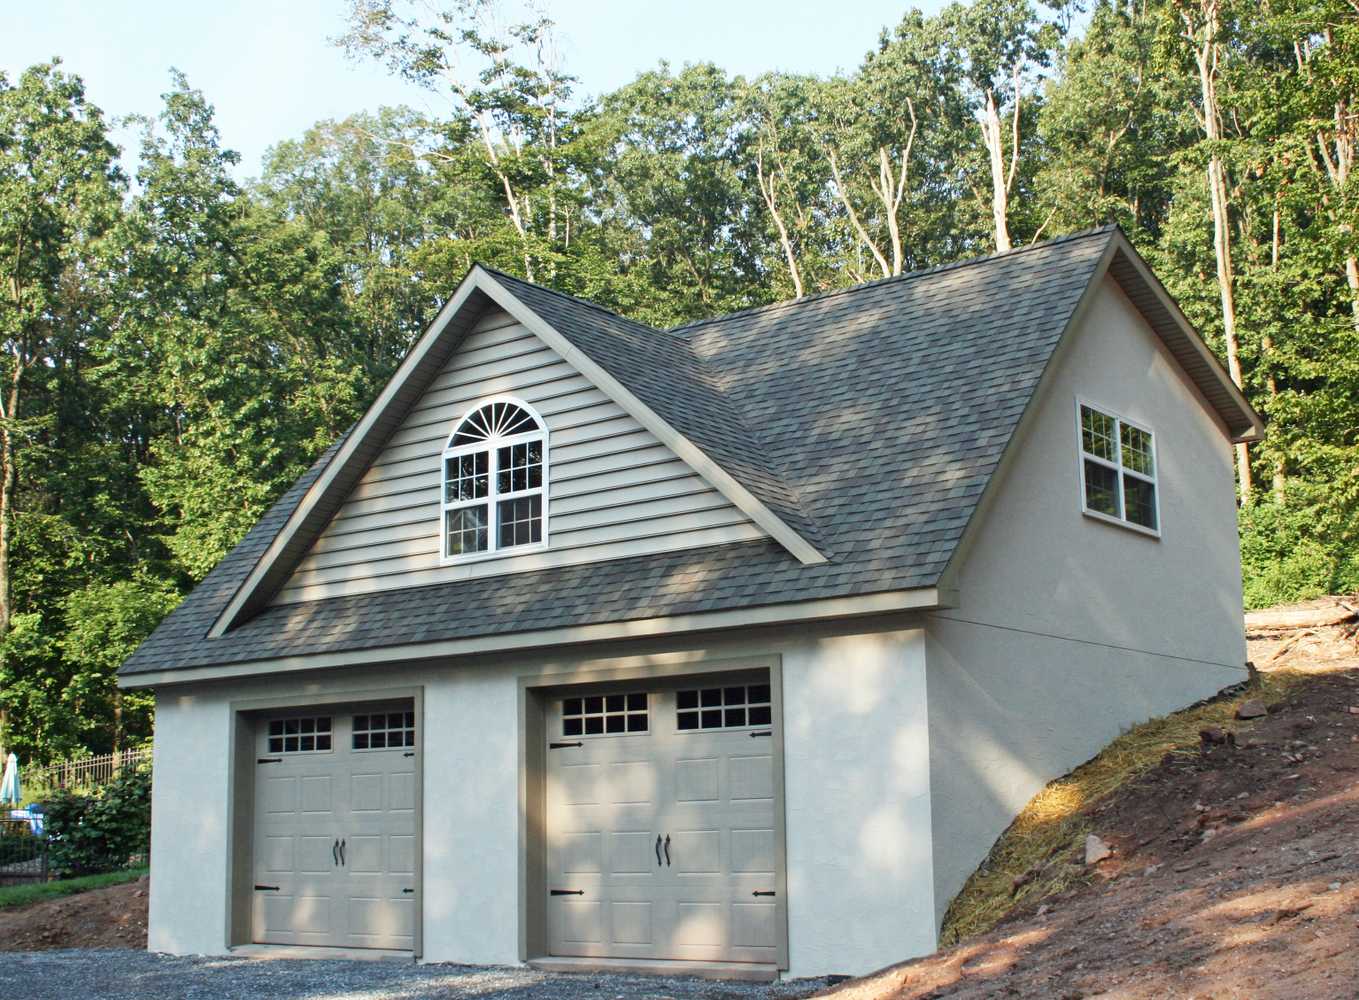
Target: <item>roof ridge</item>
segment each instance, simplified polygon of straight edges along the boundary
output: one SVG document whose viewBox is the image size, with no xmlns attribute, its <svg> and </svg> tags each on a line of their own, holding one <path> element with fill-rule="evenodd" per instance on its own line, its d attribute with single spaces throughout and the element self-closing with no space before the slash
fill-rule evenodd
<svg viewBox="0 0 1359 1000">
<path fill-rule="evenodd" d="M 715 316 L 690 321 L 659 331 L 686 338 L 687 332 L 695 328 L 761 312 L 797 306 L 871 288 L 910 280 L 1015 256 L 1029 252 L 1053 247 L 1068 242 L 1117 231 L 1120 227 L 1115 223 L 1108 223 L 1100 226 L 1091 227 L 1044 241 L 989 254 L 941 264 L 918 270 L 876 279 L 793 299 L 786 299 Z"/>
<path fill-rule="evenodd" d="M 588 299 L 565 292 L 551 286 L 537 283 L 508 273 L 480 262 L 475 262 L 475 266 L 480 267 L 492 275 L 525 284 L 571 302 L 640 328 L 646 332 L 673 335 L 669 329 L 654 327 L 641 321 L 617 312 Z"/>
</svg>

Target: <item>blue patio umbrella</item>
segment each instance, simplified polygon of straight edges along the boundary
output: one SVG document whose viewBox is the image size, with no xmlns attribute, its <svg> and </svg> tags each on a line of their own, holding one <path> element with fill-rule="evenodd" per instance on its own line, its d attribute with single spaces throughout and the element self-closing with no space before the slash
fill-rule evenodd
<svg viewBox="0 0 1359 1000">
<path fill-rule="evenodd" d="M 7 759 L 3 779 L 0 783 L 0 804 L 9 803 L 18 805 L 21 800 L 19 766 L 18 758 L 14 753 L 10 753 Z"/>
</svg>

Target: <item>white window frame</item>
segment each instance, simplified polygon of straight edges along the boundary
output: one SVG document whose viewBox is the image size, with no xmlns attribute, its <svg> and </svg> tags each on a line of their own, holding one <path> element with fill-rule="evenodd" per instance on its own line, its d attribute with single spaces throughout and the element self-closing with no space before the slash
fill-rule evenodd
<svg viewBox="0 0 1359 1000">
<path fill-rule="evenodd" d="M 1162 520 L 1161 510 L 1160 465 L 1156 432 L 1148 426 L 1123 416 L 1116 410 L 1077 395 L 1075 399 L 1074 415 L 1075 419 L 1077 465 L 1081 511 L 1085 516 L 1154 538 L 1160 539 Z M 1085 465 L 1087 460 L 1114 471 L 1118 478 L 1117 499 L 1119 515 L 1115 516 L 1090 508 L 1087 504 Z M 1113 462 L 1085 451 L 1081 413 L 1082 407 L 1088 407 L 1115 420 L 1114 444 L 1116 460 Z M 1124 507 L 1124 487 L 1123 482 L 1125 475 L 1153 485 L 1155 528 L 1149 528 L 1126 519 Z M 1150 437 L 1153 472 L 1150 476 L 1125 468 L 1122 462 L 1121 428 L 1124 424 L 1142 431 Z"/>
<path fill-rule="evenodd" d="M 546 422 L 532 406 L 515 397 L 501 395 L 478 400 L 454 423 L 440 458 L 439 488 L 440 492 L 439 528 L 440 562 L 445 565 L 480 561 L 542 551 L 548 548 L 549 529 L 549 433 Z M 465 422 L 485 406 L 505 402 L 521 409 L 537 422 L 538 430 L 511 435 L 494 437 L 473 444 L 451 447 L 451 442 Z M 541 496 L 541 542 L 500 548 L 498 544 L 498 504 L 502 501 Z M 536 441 L 541 441 L 541 486 L 536 488 L 502 493 L 498 491 L 498 449 Z M 448 459 L 487 451 L 488 492 L 484 498 L 448 501 Z M 483 506 L 487 511 L 487 550 L 450 555 L 448 551 L 448 511 Z"/>
</svg>

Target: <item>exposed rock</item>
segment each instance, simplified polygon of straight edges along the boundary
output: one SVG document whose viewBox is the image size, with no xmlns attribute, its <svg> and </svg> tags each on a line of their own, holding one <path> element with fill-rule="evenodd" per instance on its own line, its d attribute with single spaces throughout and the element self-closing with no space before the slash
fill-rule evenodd
<svg viewBox="0 0 1359 1000">
<path fill-rule="evenodd" d="M 1255 699 L 1250 699 L 1240 704 L 1237 709 L 1235 715 L 1236 719 L 1245 720 L 1254 719 L 1263 717 L 1268 714 L 1268 710 L 1262 701 Z"/>
<path fill-rule="evenodd" d="M 1085 861 L 1087 865 L 1096 864 L 1112 856 L 1113 851 L 1103 840 L 1094 834 L 1088 834 L 1085 843 Z"/>
</svg>

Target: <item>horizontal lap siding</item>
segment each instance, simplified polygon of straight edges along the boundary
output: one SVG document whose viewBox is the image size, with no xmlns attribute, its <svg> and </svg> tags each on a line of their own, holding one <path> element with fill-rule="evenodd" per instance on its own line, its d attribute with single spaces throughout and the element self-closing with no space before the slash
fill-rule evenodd
<svg viewBox="0 0 1359 1000">
<path fill-rule="evenodd" d="M 502 313 L 480 322 L 411 412 L 274 601 L 286 603 L 615 558 L 761 537 L 762 531 L 607 396 L 535 336 Z M 440 455 L 454 423 L 478 400 L 496 394 L 511 394 L 533 405 L 550 429 L 549 549 L 542 552 L 447 566 L 439 563 Z"/>
</svg>

